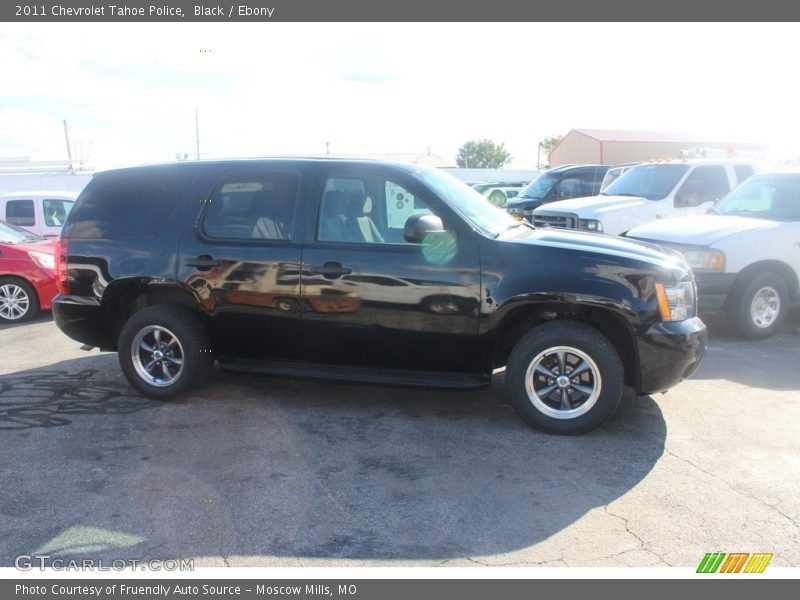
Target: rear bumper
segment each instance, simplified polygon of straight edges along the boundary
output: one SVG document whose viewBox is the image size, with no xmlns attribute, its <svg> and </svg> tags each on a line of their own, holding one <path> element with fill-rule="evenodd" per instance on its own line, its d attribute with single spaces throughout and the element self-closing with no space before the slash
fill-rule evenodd
<svg viewBox="0 0 800 600">
<path fill-rule="evenodd" d="M 649 326 L 643 334 L 637 337 L 637 341 L 640 363 L 640 372 L 639 393 L 644 395 L 665 391 L 693 374 L 699 366 L 706 351 L 708 336 L 706 326 L 698 317 L 674 323 L 661 323 Z"/>
<path fill-rule="evenodd" d="M 696 272 L 695 275 L 698 293 L 698 311 L 702 314 L 711 314 L 721 312 L 728 296 L 737 278 L 737 273 L 701 273 Z"/>
<path fill-rule="evenodd" d="M 115 350 L 114 345 L 109 332 L 110 330 L 102 312 L 99 302 L 94 298 L 82 296 L 58 295 L 53 299 L 52 306 L 54 321 L 61 331 L 71 338 L 81 343 L 105 350 Z"/>
</svg>

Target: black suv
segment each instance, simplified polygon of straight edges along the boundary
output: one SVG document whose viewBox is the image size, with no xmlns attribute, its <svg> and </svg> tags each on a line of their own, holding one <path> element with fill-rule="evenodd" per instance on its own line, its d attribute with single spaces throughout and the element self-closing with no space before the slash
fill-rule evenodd
<svg viewBox="0 0 800 600">
<path fill-rule="evenodd" d="M 642 395 L 665 390 L 694 372 L 706 348 L 706 327 L 696 316 L 693 272 L 678 253 L 645 243 L 585 233 L 535 228 L 518 221 L 445 172 L 413 165 L 322 159 L 265 160 L 185 163 L 114 170 L 97 174 L 81 194 L 64 228 L 57 257 L 60 293 L 54 301 L 55 322 L 67 335 L 86 345 L 116 352 L 129 383 L 147 397 L 170 398 L 203 381 L 217 360 L 223 369 L 372 381 L 391 384 L 465 387 L 489 383 L 493 369 L 507 365 L 506 381 L 514 407 L 532 425 L 555 433 L 580 433 L 597 426 L 616 411 L 625 384 Z"/>
<path fill-rule="evenodd" d="M 514 197 L 508 200 L 505 206 L 509 213 L 517 217 L 532 221 L 533 210 L 547 203 L 579 197 L 593 196 L 599 193 L 603 180 L 610 166 L 606 165 L 584 165 L 565 165 L 553 168 L 541 174 Z"/>
</svg>

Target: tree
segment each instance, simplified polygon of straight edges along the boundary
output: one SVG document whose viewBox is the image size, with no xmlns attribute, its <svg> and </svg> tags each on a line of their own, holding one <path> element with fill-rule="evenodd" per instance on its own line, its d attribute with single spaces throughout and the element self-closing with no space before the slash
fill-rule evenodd
<svg viewBox="0 0 800 600">
<path fill-rule="evenodd" d="M 468 141 L 460 147 L 456 159 L 457 166 L 461 168 L 501 168 L 513 158 L 506 150 L 503 143 L 498 144 L 488 139 Z"/>
<path fill-rule="evenodd" d="M 543 138 L 539 143 L 537 153 L 537 168 L 541 167 L 541 153 L 547 158 L 547 162 L 549 165 L 549 155 L 558 144 L 560 143 L 564 136 L 562 135 L 551 135 Z"/>
</svg>

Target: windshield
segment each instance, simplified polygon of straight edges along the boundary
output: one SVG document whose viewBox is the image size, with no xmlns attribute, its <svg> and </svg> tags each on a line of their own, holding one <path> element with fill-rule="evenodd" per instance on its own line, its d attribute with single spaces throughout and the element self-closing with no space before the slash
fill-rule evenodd
<svg viewBox="0 0 800 600">
<path fill-rule="evenodd" d="M 545 173 L 542 174 L 529 184 L 518 194 L 517 198 L 527 198 L 541 200 L 546 199 L 548 195 L 556 184 L 560 181 L 559 174 Z"/>
<path fill-rule="evenodd" d="M 505 211 L 492 205 L 485 197 L 450 174 L 437 170 L 420 169 L 415 174 L 426 183 L 455 210 L 483 233 L 492 237 L 496 237 L 510 228 L 520 224 Z"/>
<path fill-rule="evenodd" d="M 603 195 L 613 195 L 642 197 L 651 200 L 662 200 L 673 190 L 690 167 L 684 164 L 665 164 L 649 164 L 636 166 L 624 173 L 604 190 Z"/>
<path fill-rule="evenodd" d="M 800 221 L 800 174 L 787 174 L 758 175 L 751 177 L 727 195 L 715 208 L 717 212 L 724 215 L 745 216 L 770 219 L 780 221 Z"/>
<path fill-rule="evenodd" d="M 16 244 L 26 242 L 37 241 L 41 239 L 40 237 L 28 231 L 5 222 L 0 221 L 0 243 L 11 244 Z"/>
</svg>

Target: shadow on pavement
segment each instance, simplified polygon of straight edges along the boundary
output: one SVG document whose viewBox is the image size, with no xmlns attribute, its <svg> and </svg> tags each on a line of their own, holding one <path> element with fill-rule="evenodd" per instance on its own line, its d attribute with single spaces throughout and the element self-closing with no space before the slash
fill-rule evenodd
<svg viewBox="0 0 800 600">
<path fill-rule="evenodd" d="M 605 426 L 583 437 L 555 437 L 532 430 L 518 418 L 508 402 L 502 374 L 497 375 L 491 388 L 468 392 L 448 392 L 229 375 L 216 376 L 207 387 L 172 403 L 143 400 L 119 377 L 113 355 L 92 355 L 39 369 L 0 376 L 0 474 L 0 565 L 11 565 L 15 555 L 46 551 L 50 556 L 156 559 L 208 556 L 330 557 L 362 559 L 441 559 L 508 552 L 540 542 L 630 490 L 648 474 L 664 451 L 666 428 L 659 406 L 650 398 L 626 397 L 616 416 Z"/>
<path fill-rule="evenodd" d="M 749 340 L 742 337 L 720 317 L 703 318 L 709 329 L 709 348 L 705 359 L 692 379 L 720 379 L 758 388 L 774 390 L 800 390 L 800 370 L 797 365 L 800 355 L 800 307 L 796 307 L 790 314 L 782 329 L 773 337 L 762 340 Z"/>
</svg>

